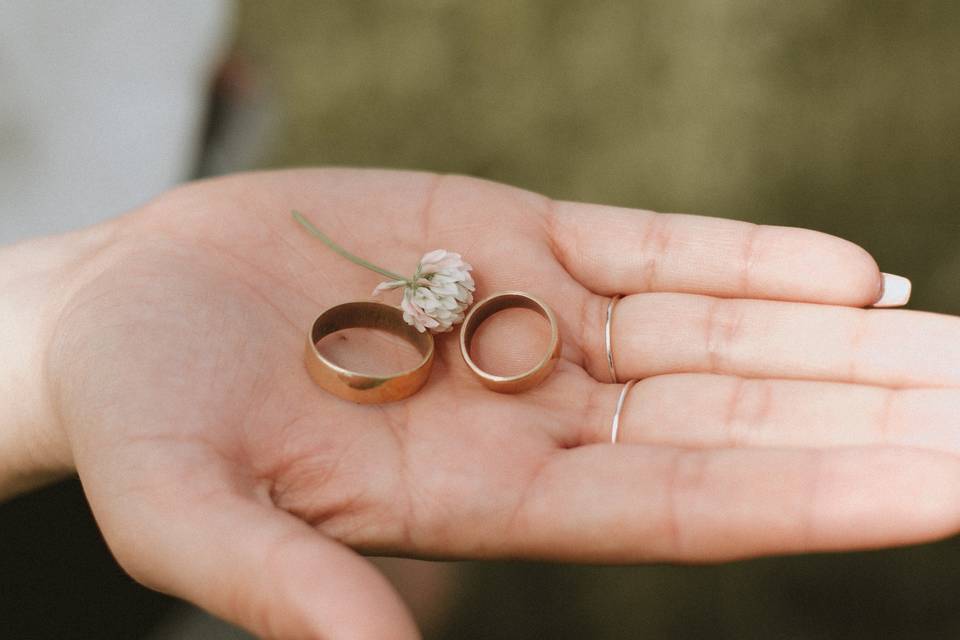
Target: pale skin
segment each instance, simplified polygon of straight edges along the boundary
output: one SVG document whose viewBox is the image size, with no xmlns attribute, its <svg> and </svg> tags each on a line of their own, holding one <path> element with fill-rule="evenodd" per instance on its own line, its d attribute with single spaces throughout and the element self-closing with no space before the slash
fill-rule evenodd
<svg viewBox="0 0 960 640">
<path fill-rule="evenodd" d="M 419 633 L 398 597 L 360 553 L 442 558 L 532 558 L 579 562 L 715 562 L 758 555 L 883 547 L 938 539 L 960 530 L 960 318 L 911 311 L 864 309 L 880 296 L 880 269 L 862 248 L 818 232 L 549 200 L 536 194 L 479 180 L 414 173 L 343 170 L 301 170 L 236 176 L 182 187 L 126 216 L 78 233 L 17 244 L 0 252 L 0 387 L 8 401 L 0 414 L 0 495 L 10 496 L 67 473 L 78 473 L 104 536 L 123 567 L 145 585 L 185 598 L 266 638 L 416 638 Z M 305 333 L 320 310 L 347 300 L 364 299 L 382 278 L 343 260 L 293 222 L 290 210 L 300 210 L 344 246 L 388 269 L 411 271 L 422 254 L 437 247 L 459 252 L 474 265 L 479 295 L 505 289 L 529 290 L 548 302 L 558 314 L 565 351 L 556 372 L 536 390 L 514 396 L 495 394 L 478 384 L 460 358 L 455 333 L 438 337 L 436 365 L 425 388 L 404 402 L 362 407 L 331 396 L 314 386 L 301 364 Z M 608 444 L 611 417 L 621 385 L 609 382 L 602 342 L 607 297 L 623 293 L 613 323 L 614 354 L 621 379 L 642 378 L 627 398 L 618 445 Z M 492 340 L 493 356 L 510 342 Z"/>
</svg>

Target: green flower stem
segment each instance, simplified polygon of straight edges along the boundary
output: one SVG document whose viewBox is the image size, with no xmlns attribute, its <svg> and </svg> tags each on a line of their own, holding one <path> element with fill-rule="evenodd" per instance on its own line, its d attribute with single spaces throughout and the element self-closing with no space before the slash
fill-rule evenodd
<svg viewBox="0 0 960 640">
<path fill-rule="evenodd" d="M 334 251 L 352 262 L 393 280 L 398 280 L 409 282 L 408 278 L 379 267 L 359 257 L 352 254 L 336 243 L 321 231 L 300 213 L 296 211 L 292 211 L 293 218 L 311 233 L 318 238 Z"/>
</svg>

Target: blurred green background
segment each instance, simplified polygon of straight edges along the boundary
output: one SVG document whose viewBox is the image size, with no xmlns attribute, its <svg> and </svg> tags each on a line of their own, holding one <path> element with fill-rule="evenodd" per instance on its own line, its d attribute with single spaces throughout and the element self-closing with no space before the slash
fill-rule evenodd
<svg viewBox="0 0 960 640">
<path fill-rule="evenodd" d="M 914 308 L 960 313 L 960 167 L 957 160 L 960 120 L 960 3 L 950 1 L 811 0 L 787 3 L 740 0 L 623 1 L 599 0 L 461 2 L 452 0 L 319 2 L 306 0 L 242 1 L 238 49 L 260 72 L 280 115 L 262 166 L 322 164 L 411 168 L 464 173 L 521 186 L 556 197 L 810 227 L 850 238 L 874 253 L 883 269 L 914 278 Z M 960 638 L 960 543 L 947 543 L 883 552 L 761 560 L 713 567 L 598 568 L 514 563 L 466 564 L 444 638 Z"/>
<path fill-rule="evenodd" d="M 557 197 L 806 226 L 849 237 L 874 252 L 884 270 L 911 275 L 916 285 L 915 307 L 960 312 L 960 254 L 953 249 L 960 232 L 960 175 L 955 154 L 960 128 L 960 4 L 950 1 L 811 0 L 796 4 L 745 0 L 673 1 L 370 1 L 241 1 L 239 48 L 260 65 L 283 114 L 264 165 L 319 164 L 373 165 L 468 173 L 525 187 Z"/>
</svg>

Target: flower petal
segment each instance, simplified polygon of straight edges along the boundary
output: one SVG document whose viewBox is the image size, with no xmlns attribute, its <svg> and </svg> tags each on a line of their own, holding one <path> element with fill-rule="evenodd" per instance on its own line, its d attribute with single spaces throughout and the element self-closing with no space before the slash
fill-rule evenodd
<svg viewBox="0 0 960 640">
<path fill-rule="evenodd" d="M 421 265 L 434 264 L 444 259 L 448 254 L 444 249 L 437 249 L 424 254 L 420 261 Z"/>
<path fill-rule="evenodd" d="M 404 286 L 403 298 L 400 305 L 404 312 L 404 320 L 421 331 L 427 328 L 436 333 L 450 331 L 454 325 L 463 321 L 467 306 L 473 302 L 474 281 L 470 273 L 473 267 L 464 261 L 459 253 L 437 249 L 424 254 L 418 267 L 418 277 L 415 282 L 406 280 L 382 283 L 378 289 L 384 290 Z"/>
<path fill-rule="evenodd" d="M 407 281 L 403 280 L 396 280 L 392 281 L 385 281 L 378 284 L 373 291 L 372 295 L 376 296 L 385 291 L 386 291 L 401 287 L 406 285 Z"/>
</svg>

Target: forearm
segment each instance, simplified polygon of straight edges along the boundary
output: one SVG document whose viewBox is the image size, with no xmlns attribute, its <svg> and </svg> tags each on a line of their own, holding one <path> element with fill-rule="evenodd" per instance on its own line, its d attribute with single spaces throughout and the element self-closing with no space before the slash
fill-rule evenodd
<svg viewBox="0 0 960 640">
<path fill-rule="evenodd" d="M 70 234 L 28 241 L 0 249 L 0 409 L 0 501 L 70 473 L 73 467 L 69 444 L 56 406 L 50 393 L 50 383 L 46 373 L 51 344 L 64 310 L 72 295 L 90 275 L 96 257 L 111 241 L 111 226 L 99 226 L 92 229 Z"/>
</svg>

